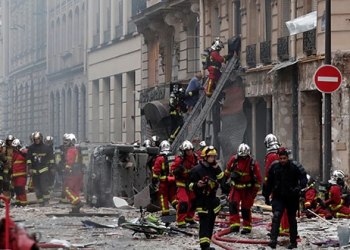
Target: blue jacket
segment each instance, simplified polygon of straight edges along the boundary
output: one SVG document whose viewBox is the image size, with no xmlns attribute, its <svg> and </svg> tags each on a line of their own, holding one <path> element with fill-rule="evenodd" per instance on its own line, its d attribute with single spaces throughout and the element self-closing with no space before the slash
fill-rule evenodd
<svg viewBox="0 0 350 250">
<path fill-rule="evenodd" d="M 195 106 L 195 105 L 199 99 L 199 92 L 200 90 L 204 90 L 204 88 L 201 84 L 197 77 L 193 77 L 190 81 L 185 93 L 186 98 L 185 101 L 186 105 L 191 106 Z"/>
</svg>

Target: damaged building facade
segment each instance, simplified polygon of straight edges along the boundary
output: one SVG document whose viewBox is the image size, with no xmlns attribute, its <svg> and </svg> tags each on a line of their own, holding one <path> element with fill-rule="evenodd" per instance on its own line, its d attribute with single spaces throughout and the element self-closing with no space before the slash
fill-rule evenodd
<svg viewBox="0 0 350 250">
<path fill-rule="evenodd" d="M 229 80 L 231 85 L 217 101 L 221 103 L 219 133 L 214 129 L 211 143 L 230 149 L 222 154 L 234 154 L 239 143 L 246 142 L 251 146 L 252 151 L 262 166 L 265 153 L 263 141 L 266 134 L 272 132 L 277 135 L 283 145 L 293 150 L 294 158 L 300 161 L 311 175 L 318 176 L 322 173 L 323 157 L 323 95 L 317 90 L 312 78 L 316 69 L 324 63 L 325 40 L 324 17 L 325 1 L 311 1 L 265 0 L 251 1 L 247 0 L 235 1 L 217 0 L 181 1 L 145 1 L 144 9 L 140 9 L 139 14 L 133 17 L 139 31 L 143 36 L 144 42 L 142 48 L 142 89 L 140 99 L 140 106 L 147 122 L 148 134 L 159 134 L 165 140 L 168 135 L 164 129 L 171 83 L 187 84 L 196 71 L 201 70 L 200 55 L 206 47 L 210 47 L 215 37 L 219 37 L 224 42 L 235 36 L 241 35 L 241 52 L 240 59 L 241 67 L 233 72 Z M 348 17 L 350 6 L 344 4 L 344 0 L 332 1 L 332 64 L 340 70 L 343 76 L 342 87 L 332 95 L 332 168 L 349 172 L 349 160 L 348 149 L 350 136 L 349 131 L 349 106 L 348 99 L 349 55 L 347 45 L 344 40 L 350 28 Z M 305 32 L 290 36 L 285 22 L 309 13 L 317 10 L 317 28 Z M 227 45 L 220 54 L 227 55 Z M 230 138 L 228 142 L 222 138 Z"/>
</svg>

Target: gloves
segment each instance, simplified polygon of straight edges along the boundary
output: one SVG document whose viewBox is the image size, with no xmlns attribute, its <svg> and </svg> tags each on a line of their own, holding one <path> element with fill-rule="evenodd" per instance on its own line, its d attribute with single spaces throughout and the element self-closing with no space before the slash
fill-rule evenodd
<svg viewBox="0 0 350 250">
<path fill-rule="evenodd" d="M 271 205 L 270 198 L 269 197 L 265 197 L 265 204 L 267 205 Z"/>
<path fill-rule="evenodd" d="M 232 59 L 233 55 L 229 54 L 227 55 L 224 56 L 224 57 L 226 61 L 230 61 L 228 60 Z"/>
</svg>

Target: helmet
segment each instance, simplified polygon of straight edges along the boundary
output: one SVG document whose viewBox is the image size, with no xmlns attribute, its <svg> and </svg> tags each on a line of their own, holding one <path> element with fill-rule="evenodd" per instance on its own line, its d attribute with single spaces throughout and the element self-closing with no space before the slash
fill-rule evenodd
<svg viewBox="0 0 350 250">
<path fill-rule="evenodd" d="M 10 133 L 8 136 L 7 134 L 6 141 L 12 141 L 16 138 L 12 135 Z"/>
<path fill-rule="evenodd" d="M 310 186 L 314 184 L 315 184 L 315 180 L 308 174 L 307 173 L 308 186 Z"/>
<path fill-rule="evenodd" d="M 166 151 L 170 151 L 170 147 L 171 147 L 169 142 L 167 140 L 163 140 L 160 144 L 160 150 L 161 152 Z"/>
<path fill-rule="evenodd" d="M 239 156 L 244 156 L 242 157 L 250 155 L 250 148 L 247 144 L 243 143 L 241 144 L 240 144 L 237 150 L 238 157 Z"/>
<path fill-rule="evenodd" d="M 34 141 L 34 137 L 33 139 L 35 132 L 34 133 L 33 131 L 29 137 L 30 142 L 33 143 Z"/>
<path fill-rule="evenodd" d="M 332 174 L 331 179 L 335 180 L 336 181 L 338 179 L 344 179 L 345 175 L 345 173 L 341 170 L 334 170 Z"/>
<path fill-rule="evenodd" d="M 151 137 L 151 146 L 154 147 L 159 147 L 160 144 L 160 140 L 159 136 L 155 135 Z"/>
<path fill-rule="evenodd" d="M 211 49 L 214 50 L 221 50 L 223 47 L 224 49 L 224 47 L 223 43 L 218 39 L 220 38 L 216 38 L 216 39 L 212 44 Z"/>
<path fill-rule="evenodd" d="M 217 151 L 214 146 L 207 146 L 202 150 L 201 154 L 201 157 L 214 156 L 215 156 L 217 155 Z"/>
<path fill-rule="evenodd" d="M 43 136 L 41 132 L 34 132 L 33 136 L 33 140 L 38 139 L 40 139 L 42 141 L 43 140 Z"/>
<path fill-rule="evenodd" d="M 185 151 L 186 150 L 192 150 L 194 149 L 193 145 L 190 141 L 186 140 L 182 143 L 181 148 L 181 150 Z"/>
<path fill-rule="evenodd" d="M 64 145 L 68 146 L 68 145 L 72 144 L 73 146 L 76 142 L 76 138 L 74 134 L 65 134 L 64 137 L 64 142 L 63 140 Z"/>
<path fill-rule="evenodd" d="M 22 148 L 22 144 L 20 140 L 18 139 L 14 139 L 11 146 L 15 148 L 19 148 L 17 149 Z"/>
<path fill-rule="evenodd" d="M 47 145 L 52 146 L 53 144 L 53 137 L 51 136 L 46 136 L 44 139 L 44 143 Z"/>
<path fill-rule="evenodd" d="M 0 147 L 4 147 L 6 145 L 5 141 L 4 141 L 0 139 Z"/>
<path fill-rule="evenodd" d="M 151 141 L 148 139 L 144 141 L 143 146 L 146 147 L 151 147 Z"/>
<path fill-rule="evenodd" d="M 266 135 L 265 140 L 264 138 L 264 143 L 267 148 L 269 148 L 274 145 L 279 145 L 279 144 L 278 140 L 276 136 L 270 133 L 271 134 Z"/>
<path fill-rule="evenodd" d="M 206 148 L 206 142 L 205 141 L 201 141 L 199 144 L 200 148 L 203 149 L 204 149 L 205 146 Z"/>
</svg>

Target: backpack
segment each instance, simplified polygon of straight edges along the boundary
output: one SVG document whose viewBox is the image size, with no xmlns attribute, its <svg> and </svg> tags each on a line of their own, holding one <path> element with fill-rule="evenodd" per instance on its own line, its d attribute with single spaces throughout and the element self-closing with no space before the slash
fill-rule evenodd
<svg viewBox="0 0 350 250">
<path fill-rule="evenodd" d="M 207 69 L 210 65 L 210 55 L 212 51 L 210 48 L 206 48 L 208 49 L 205 49 L 203 54 L 202 55 L 202 65 L 203 70 Z"/>
</svg>

